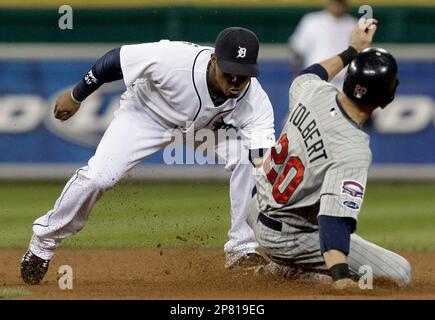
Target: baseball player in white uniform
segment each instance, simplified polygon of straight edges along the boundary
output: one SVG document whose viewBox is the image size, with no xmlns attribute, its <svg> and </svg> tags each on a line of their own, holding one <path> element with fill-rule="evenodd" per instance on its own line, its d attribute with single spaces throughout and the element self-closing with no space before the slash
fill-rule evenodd
<svg viewBox="0 0 435 320">
<path fill-rule="evenodd" d="M 411 267 L 407 260 L 397 254 L 373 244 L 354 234 L 366 187 L 367 174 L 371 161 L 371 152 L 369 146 L 369 136 L 360 128 L 377 107 L 384 107 L 393 100 L 398 82 L 397 64 L 392 55 L 382 49 L 369 48 L 376 30 L 377 20 L 361 21 L 362 29 L 358 26 L 353 30 L 349 48 L 340 54 L 305 69 L 293 82 L 289 90 L 290 113 L 278 142 L 270 150 L 260 167 L 256 186 L 257 192 L 247 205 L 248 222 L 253 228 L 259 244 L 272 261 L 265 267 L 257 268 L 262 272 L 288 278 L 306 278 L 308 274 L 319 275 L 319 270 L 326 273 L 322 278 L 332 279 L 336 287 L 341 289 L 358 286 L 354 279 L 359 274 L 361 265 L 371 267 L 374 276 L 388 277 L 400 286 L 407 286 L 411 280 Z M 340 92 L 328 82 L 350 62 L 343 88 Z"/>
<path fill-rule="evenodd" d="M 261 156 L 261 150 L 271 147 L 274 143 L 273 109 L 267 96 L 256 78 L 259 74 L 257 59 L 259 47 L 258 39 L 252 31 L 241 28 L 227 28 L 218 35 L 214 49 L 189 43 L 164 40 L 158 42 L 124 46 L 110 51 L 102 57 L 73 89 L 61 95 L 57 100 L 54 112 L 55 118 L 65 121 L 77 112 L 81 102 L 104 83 L 123 79 L 127 88 L 120 100 L 120 106 L 99 144 L 95 154 L 84 167 L 78 169 L 68 182 L 51 210 L 33 223 L 33 234 L 29 247 L 22 260 L 21 267 L 22 278 L 27 284 L 39 284 L 47 271 L 49 262 L 62 240 L 75 234 L 83 228 L 94 205 L 105 191 L 113 187 L 138 163 L 170 143 L 172 137 L 167 133 L 177 129 L 186 134 L 191 130 L 229 126 L 236 128 L 249 150 Z M 244 208 L 254 185 L 254 166 L 239 153 L 221 151 L 226 146 L 217 145 L 216 152 L 226 160 L 226 169 L 233 171 L 230 182 L 231 214 L 231 227 L 228 241 L 225 246 L 227 268 L 245 265 L 249 266 L 264 262 L 263 258 L 255 252 L 257 245 L 252 229 L 247 225 Z"/>
<path fill-rule="evenodd" d="M 326 59 L 341 51 L 345 50 L 348 46 L 349 38 L 357 20 L 346 12 L 348 8 L 348 1 L 344 0 L 328 0 L 325 10 L 309 13 L 302 18 L 295 31 L 289 38 L 288 45 L 290 50 L 292 62 L 295 66 L 299 64 L 299 71 L 315 63 Z M 330 82 L 338 88 L 341 88 L 344 80 L 344 69 Z"/>
</svg>

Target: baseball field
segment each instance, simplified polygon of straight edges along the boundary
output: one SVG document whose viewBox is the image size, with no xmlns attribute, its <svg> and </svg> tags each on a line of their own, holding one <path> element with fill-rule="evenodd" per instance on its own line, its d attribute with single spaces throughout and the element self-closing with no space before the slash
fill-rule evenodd
<svg viewBox="0 0 435 320">
<path fill-rule="evenodd" d="M 65 240 L 52 261 L 47 275 L 40 286 L 27 286 L 22 283 L 19 271 L 20 259 L 30 239 L 32 221 L 50 209 L 63 187 L 63 183 L 51 182 L 1 182 L 0 187 L 0 201 L 1 205 L 0 222 L 2 229 L 0 233 L 0 298 L 5 299 L 332 299 L 343 299 L 343 293 L 336 292 L 324 284 L 313 285 L 300 282 L 279 281 L 258 277 L 241 276 L 225 270 L 223 248 L 230 222 L 228 187 L 226 183 L 206 182 L 145 182 L 141 183 L 125 182 L 106 194 L 97 204 L 86 227 L 74 237 Z M 383 299 L 435 299 L 435 183 L 374 183 L 369 183 L 359 223 L 358 233 L 365 238 L 402 254 L 411 262 L 413 269 L 413 282 L 410 287 L 401 289 L 387 283 L 375 282 L 374 290 L 360 290 L 346 294 L 346 298 Z M 70 265 L 73 271 L 73 290 L 60 290 L 58 283 L 58 270 L 61 265 Z"/>
</svg>

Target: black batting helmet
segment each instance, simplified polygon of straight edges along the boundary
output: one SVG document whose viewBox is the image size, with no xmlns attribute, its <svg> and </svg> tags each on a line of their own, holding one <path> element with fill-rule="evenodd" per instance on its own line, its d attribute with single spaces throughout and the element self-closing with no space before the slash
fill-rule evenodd
<svg viewBox="0 0 435 320">
<path fill-rule="evenodd" d="M 368 48 L 358 54 L 354 60 L 349 65 L 345 78 L 343 86 L 343 90 L 346 96 L 363 106 L 384 107 L 393 101 L 396 89 L 399 83 L 398 76 L 398 68 L 395 58 L 385 50 L 380 48 Z"/>
</svg>

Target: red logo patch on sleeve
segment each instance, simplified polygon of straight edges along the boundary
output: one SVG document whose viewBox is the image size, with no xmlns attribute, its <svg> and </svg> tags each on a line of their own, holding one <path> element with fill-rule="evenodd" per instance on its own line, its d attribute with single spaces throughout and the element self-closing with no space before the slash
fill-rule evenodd
<svg viewBox="0 0 435 320">
<path fill-rule="evenodd" d="M 357 198 L 361 198 L 362 200 L 364 193 L 364 186 L 360 183 L 356 181 L 350 180 L 344 180 L 342 183 L 341 193 L 344 194 L 350 195 L 352 197 Z"/>
</svg>

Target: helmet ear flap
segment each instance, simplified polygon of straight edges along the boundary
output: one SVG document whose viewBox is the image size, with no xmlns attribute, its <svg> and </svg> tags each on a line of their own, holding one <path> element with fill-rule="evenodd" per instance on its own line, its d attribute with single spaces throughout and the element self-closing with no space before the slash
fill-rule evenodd
<svg viewBox="0 0 435 320">
<path fill-rule="evenodd" d="M 395 96 L 396 90 L 400 83 L 399 79 L 396 79 L 395 81 L 395 85 L 393 90 L 392 91 L 392 97 L 390 99 L 385 105 L 381 106 L 382 109 L 384 109 L 387 105 L 393 101 Z"/>
</svg>

